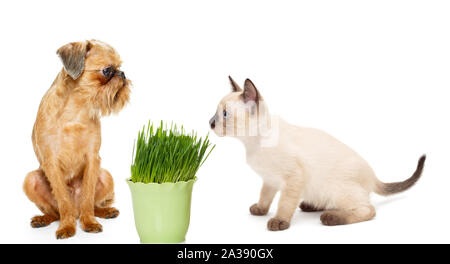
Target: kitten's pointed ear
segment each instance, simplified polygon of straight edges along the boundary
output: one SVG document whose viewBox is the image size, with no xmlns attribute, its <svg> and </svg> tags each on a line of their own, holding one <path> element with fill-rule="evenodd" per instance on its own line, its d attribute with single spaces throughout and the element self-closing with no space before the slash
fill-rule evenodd
<svg viewBox="0 0 450 264">
<path fill-rule="evenodd" d="M 232 76 L 228 76 L 228 77 L 230 81 L 231 87 L 232 85 L 232 91 L 234 92 L 238 92 L 243 90 L 239 87 L 239 85 L 230 77 Z"/>
<path fill-rule="evenodd" d="M 261 98 L 259 91 L 258 91 L 253 83 L 250 79 L 246 79 L 245 82 L 244 87 L 244 91 L 242 95 L 245 103 L 250 102 L 248 101 L 253 101 L 258 104 Z"/>
<path fill-rule="evenodd" d="M 65 69 L 68 74 L 75 80 L 81 75 L 84 69 L 85 60 L 87 53 L 91 47 L 91 43 L 88 41 L 83 42 L 73 42 L 65 45 L 61 47 L 57 50 L 57 53 L 61 59 Z"/>
</svg>

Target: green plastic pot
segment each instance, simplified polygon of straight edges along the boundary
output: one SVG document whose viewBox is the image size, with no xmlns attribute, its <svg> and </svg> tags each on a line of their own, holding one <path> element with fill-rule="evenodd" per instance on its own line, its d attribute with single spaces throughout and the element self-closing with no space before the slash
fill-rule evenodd
<svg viewBox="0 0 450 264">
<path fill-rule="evenodd" d="M 189 227 L 192 190 L 195 179 L 173 183 L 149 183 L 133 182 L 129 179 L 126 179 L 131 191 L 136 229 L 139 235 L 141 243 L 179 243 L 185 241 L 185 236 Z"/>
</svg>

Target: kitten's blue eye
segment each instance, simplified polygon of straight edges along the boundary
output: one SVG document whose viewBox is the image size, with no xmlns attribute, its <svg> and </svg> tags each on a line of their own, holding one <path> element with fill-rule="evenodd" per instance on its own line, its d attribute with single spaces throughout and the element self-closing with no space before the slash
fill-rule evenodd
<svg viewBox="0 0 450 264">
<path fill-rule="evenodd" d="M 227 113 L 224 109 L 223 113 L 223 117 L 226 118 L 228 114 Z"/>
</svg>

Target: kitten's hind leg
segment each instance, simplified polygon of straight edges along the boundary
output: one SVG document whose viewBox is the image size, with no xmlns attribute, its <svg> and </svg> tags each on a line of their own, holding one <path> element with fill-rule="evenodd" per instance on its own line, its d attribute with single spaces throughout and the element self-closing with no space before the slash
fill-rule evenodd
<svg viewBox="0 0 450 264">
<path fill-rule="evenodd" d="M 332 210 L 327 210 L 322 214 L 320 218 L 322 223 L 329 226 L 351 224 L 359 222 L 366 221 L 372 219 L 375 215 L 375 209 L 370 203 L 370 199 L 368 191 L 362 188 L 354 186 L 350 186 L 346 190 L 341 190 L 342 196 L 338 198 L 337 196 L 335 199 L 335 208 Z"/>
<path fill-rule="evenodd" d="M 322 223 L 329 226 L 340 225 L 351 224 L 359 222 L 366 221 L 372 219 L 375 215 L 375 209 L 371 204 L 366 206 L 362 206 L 350 209 L 328 210 L 323 213 L 320 218 Z"/>
</svg>

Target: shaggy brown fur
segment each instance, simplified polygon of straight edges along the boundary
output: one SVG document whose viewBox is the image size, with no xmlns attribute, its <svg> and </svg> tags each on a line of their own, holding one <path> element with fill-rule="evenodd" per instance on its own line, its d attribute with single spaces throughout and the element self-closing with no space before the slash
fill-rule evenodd
<svg viewBox="0 0 450 264">
<path fill-rule="evenodd" d="M 102 232 L 102 227 L 97 221 L 95 217 L 114 218 L 120 213 L 117 209 L 110 207 L 114 197 L 113 186 L 113 179 L 108 171 L 100 167 L 99 151 L 101 143 L 100 116 L 120 111 L 128 101 L 131 83 L 119 69 L 121 64 L 120 57 L 114 49 L 103 42 L 94 40 L 90 41 L 70 43 L 60 48 L 57 52 L 63 63 L 64 67 L 58 75 L 50 88 L 44 96 L 41 102 L 33 129 L 32 140 L 35 153 L 40 164 L 40 168 L 27 174 L 24 184 L 24 191 L 29 198 L 45 215 L 33 217 L 31 223 L 32 227 L 40 227 L 48 225 L 54 221 L 60 220 L 60 225 L 56 233 L 56 238 L 67 238 L 75 235 L 76 225 L 76 219 L 79 218 L 83 229 L 87 232 Z"/>
</svg>

